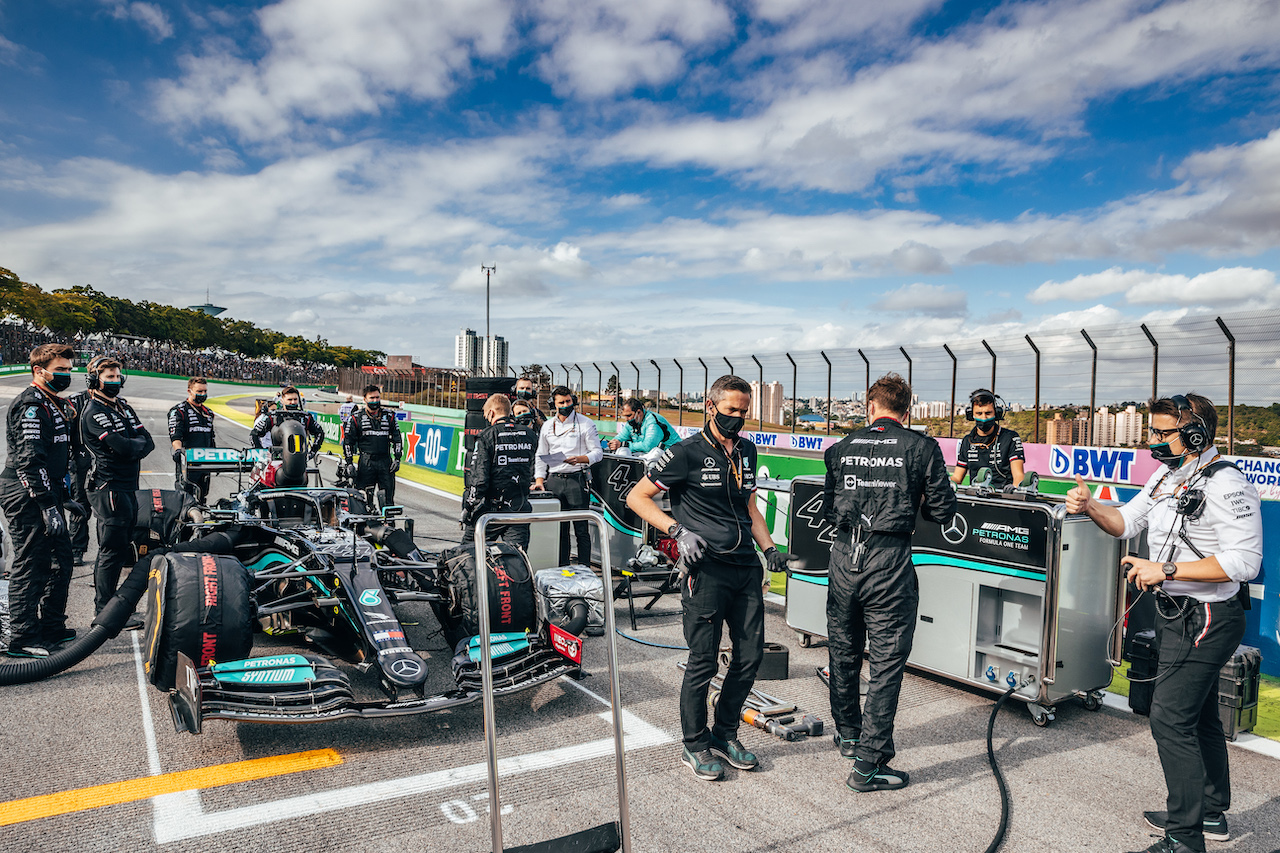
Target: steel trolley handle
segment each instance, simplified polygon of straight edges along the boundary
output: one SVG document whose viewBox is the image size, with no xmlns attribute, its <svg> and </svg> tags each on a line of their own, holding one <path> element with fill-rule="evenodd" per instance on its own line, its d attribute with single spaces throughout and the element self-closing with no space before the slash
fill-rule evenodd
<svg viewBox="0 0 1280 853">
<path fill-rule="evenodd" d="M 475 533 L 476 585 L 480 636 L 483 714 L 488 768 L 489 800 L 493 853 L 504 853 L 496 749 L 496 738 L 489 603 L 487 592 L 486 529 L 491 524 L 513 524 L 586 521 L 594 524 L 600 532 L 602 569 L 606 589 L 612 589 L 612 569 L 608 545 L 609 530 L 601 514 L 592 511 L 581 510 L 544 513 L 492 513 L 483 515 L 477 520 Z M 605 606 L 605 635 L 608 640 L 610 694 L 616 758 L 616 774 L 619 804 L 619 822 L 623 853 L 631 853 L 627 789 L 614 612 L 613 606 Z"/>
</svg>

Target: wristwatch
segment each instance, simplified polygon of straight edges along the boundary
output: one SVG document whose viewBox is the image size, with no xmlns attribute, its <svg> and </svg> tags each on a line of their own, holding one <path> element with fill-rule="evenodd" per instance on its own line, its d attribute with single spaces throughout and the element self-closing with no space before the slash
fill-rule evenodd
<svg viewBox="0 0 1280 853">
<path fill-rule="evenodd" d="M 1166 562 L 1162 564 L 1162 569 L 1165 575 L 1166 579 L 1172 579 L 1177 570 L 1177 565 L 1173 562 Z"/>
</svg>

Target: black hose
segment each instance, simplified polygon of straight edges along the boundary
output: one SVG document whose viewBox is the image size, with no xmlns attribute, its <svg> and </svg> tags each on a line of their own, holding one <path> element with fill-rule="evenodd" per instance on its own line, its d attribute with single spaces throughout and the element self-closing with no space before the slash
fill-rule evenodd
<svg viewBox="0 0 1280 853">
<path fill-rule="evenodd" d="M 583 599 L 574 599 L 568 606 L 566 615 L 551 621 L 559 628 L 576 636 L 580 636 L 587 626 L 589 615 L 589 607 Z"/>
<path fill-rule="evenodd" d="M 45 658 L 37 658 L 14 663 L 0 664 L 0 687 L 30 683 L 50 677 L 77 665 L 109 640 L 119 635 L 146 591 L 152 560 L 158 557 L 162 559 L 166 549 L 156 549 L 137 561 L 113 598 L 93 621 L 89 631 L 77 640 Z"/>
<path fill-rule="evenodd" d="M 986 740 L 988 760 L 996 779 L 1001 799 L 1001 816 L 998 831 L 984 853 L 995 853 L 1003 842 L 1008 826 L 1010 806 L 1010 796 L 1003 774 L 997 763 L 993 747 L 993 731 L 996 718 L 1000 710 L 1005 703 L 1016 691 L 1017 687 L 1010 687 L 999 699 L 992 710 L 988 723 Z"/>
</svg>

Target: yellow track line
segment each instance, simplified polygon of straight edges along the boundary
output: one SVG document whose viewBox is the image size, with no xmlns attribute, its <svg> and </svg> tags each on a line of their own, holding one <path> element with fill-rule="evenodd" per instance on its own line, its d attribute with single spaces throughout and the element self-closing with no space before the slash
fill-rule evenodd
<svg viewBox="0 0 1280 853">
<path fill-rule="evenodd" d="M 279 756 L 255 759 L 129 780 L 0 803 L 0 827 L 54 816 L 147 799 L 160 795 L 190 790 L 204 789 L 339 765 L 343 760 L 334 749 L 321 749 Z"/>
</svg>

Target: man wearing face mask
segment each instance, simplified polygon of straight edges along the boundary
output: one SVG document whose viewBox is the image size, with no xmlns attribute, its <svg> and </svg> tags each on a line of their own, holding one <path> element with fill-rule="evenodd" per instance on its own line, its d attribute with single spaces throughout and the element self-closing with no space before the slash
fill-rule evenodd
<svg viewBox="0 0 1280 853">
<path fill-rule="evenodd" d="M 86 388 L 65 398 L 72 415 L 72 457 L 69 484 L 70 499 L 79 505 L 83 512 L 70 514 L 68 519 L 74 566 L 84 565 L 84 556 L 89 546 L 89 532 L 92 519 L 92 510 L 86 486 L 88 474 L 92 466 L 93 456 L 83 444 L 79 424 L 83 417 L 84 409 L 92 398 L 92 393 Z M 90 359 L 86 367 L 86 380 L 95 373 L 97 364 L 110 356 L 100 355 Z"/>
<path fill-rule="evenodd" d="M 837 529 L 831 548 L 827 607 L 830 665 L 829 689 L 836 744 L 841 756 L 855 761 L 845 785 L 854 792 L 894 790 L 907 786 L 909 774 L 888 767 L 895 755 L 894 724 L 905 666 L 912 648 L 919 597 L 917 577 L 912 559 L 911 538 L 919 513 L 926 521 L 943 524 L 955 517 L 956 503 L 939 442 L 902 425 L 912 400 L 912 389 L 900 375 L 891 372 L 877 380 L 868 390 L 866 425 L 825 450 L 824 518 Z M 864 648 L 869 651 L 869 686 L 864 706 L 860 706 L 859 683 Z"/>
<path fill-rule="evenodd" d="M 403 442 L 394 412 L 382 409 L 380 386 L 369 384 L 363 390 L 364 408 L 354 412 L 346 425 L 342 443 L 345 464 L 349 471 L 355 452 L 360 454 L 359 464 L 354 473 L 355 488 L 362 490 L 373 488 L 379 489 L 384 493 L 387 506 L 394 504 L 395 473 L 400 467 Z"/>
<path fill-rule="evenodd" d="M 952 483 L 961 484 L 967 474 L 971 477 L 984 467 L 991 470 L 991 488 L 998 490 L 1021 483 L 1024 473 L 1025 455 L 1020 437 L 1017 432 L 999 424 L 1004 414 L 1004 407 L 992 391 L 980 388 L 971 394 L 965 417 L 975 421 L 975 427 L 962 438 L 958 446 L 956 466 L 951 476 Z"/>
<path fill-rule="evenodd" d="M 308 452 L 312 457 L 317 454 L 325 439 L 323 428 L 311 414 L 303 409 L 300 393 L 296 387 L 288 386 L 283 388 L 280 395 L 282 408 L 263 412 L 256 420 L 250 432 L 250 445 L 256 448 L 270 449 L 272 445 L 271 435 L 273 427 L 287 419 L 297 420 L 302 423 L 311 441 Z"/>
<path fill-rule="evenodd" d="M 503 394 L 492 394 L 485 403 L 483 413 L 490 426 L 479 434 L 470 456 L 470 467 L 467 473 L 460 520 L 464 530 L 460 548 L 474 545 L 476 520 L 485 513 L 531 512 L 529 497 L 538 437 L 529 427 L 510 415 L 511 405 L 509 398 Z M 495 524 L 487 527 L 486 532 L 489 541 L 500 540 L 526 550 L 530 540 L 529 524 L 501 525 Z"/>
<path fill-rule="evenodd" d="M 546 420 L 546 416 L 537 405 L 537 391 L 532 380 L 526 377 L 521 377 L 516 380 L 515 401 L 525 403 L 533 416 L 530 420 L 530 424 L 535 432 L 539 432 Z"/>
<path fill-rule="evenodd" d="M 1166 810 L 1144 812 L 1146 826 L 1163 836 L 1145 853 L 1198 853 L 1205 850 L 1205 840 L 1228 841 L 1226 812 L 1232 805 L 1228 753 L 1219 717 L 1218 688 L 1220 670 L 1232 657 L 1244 635 L 1248 583 L 1259 575 L 1263 544 L 1260 496 L 1239 468 L 1221 457 L 1213 442 L 1218 422 L 1217 410 L 1208 398 L 1191 393 L 1149 401 L 1151 453 L 1165 468 L 1152 474 L 1138 495 L 1119 508 L 1096 501 L 1079 475 L 1065 502 L 1068 512 L 1086 514 L 1098 527 L 1114 537 L 1128 539 L 1146 530 L 1150 560 L 1127 555 L 1121 562 L 1130 583 L 1155 595 L 1158 660 L 1149 720 L 1167 786 Z"/>
<path fill-rule="evenodd" d="M 751 384 L 735 375 L 719 377 L 708 391 L 708 421 L 701 432 L 666 449 L 628 496 L 626 505 L 652 526 L 676 539 L 687 576 L 681 586 L 684 636 L 690 650 L 679 701 L 683 743 L 681 761 L 701 780 L 714 781 L 723 778 L 723 761 L 738 769 L 754 770 L 759 760 L 737 740 L 741 712 L 763 657 L 763 569 L 755 547 L 760 547 L 770 571 L 785 571 L 786 559 L 774 545 L 755 499 L 757 456 L 755 444 L 739 435 L 751 404 Z M 717 672 L 721 633 L 727 624 L 733 655 L 724 679 L 711 728 L 706 727 L 708 686 Z M 672 512 L 670 517 L 653 501 L 659 490 L 670 494 Z"/>
<path fill-rule="evenodd" d="M 66 605 L 72 565 L 71 545 L 62 506 L 64 483 L 71 455 L 70 423 L 59 394 L 69 387 L 73 348 L 63 344 L 44 344 L 34 349 L 29 357 L 33 382 L 12 401 L 7 412 L 7 464 L 0 476 L 0 502 L 12 541 L 12 561 L 9 568 L 9 600 L 11 636 L 8 654 L 14 657 L 47 657 L 50 648 L 75 637 L 75 631 L 66 627 Z"/>
<path fill-rule="evenodd" d="M 535 466 L 535 483 L 538 490 L 548 489 L 559 499 L 564 510 L 586 509 L 589 505 L 590 467 L 604 457 L 595 422 L 575 411 L 576 398 L 568 387 L 558 386 L 551 392 L 556 414 L 545 423 L 540 431 Z M 591 565 L 591 542 L 589 521 L 573 522 L 578 562 L 583 565 Z M 568 524 L 560 524 L 560 559 L 562 566 L 569 563 L 570 541 Z"/>
<path fill-rule="evenodd" d="M 95 611 L 99 612 L 115 596 L 122 568 L 135 560 L 132 537 L 138 509 L 135 491 L 139 488 L 140 463 L 156 447 L 153 439 L 132 408 L 120 394 L 124 384 L 120 363 L 109 358 L 98 362 L 88 379 L 91 398 L 84 410 L 80 425 L 82 440 L 94 459 L 87 486 L 97 523 L 98 552 L 94 567 Z M 143 624 L 134 618 L 126 626 L 126 630 L 135 630 Z"/>
<path fill-rule="evenodd" d="M 188 392 L 186 400 L 173 407 L 168 413 L 168 427 L 175 466 L 175 488 L 182 490 L 189 489 L 202 505 L 207 498 L 210 484 L 210 474 L 201 472 L 184 479 L 182 467 L 184 453 L 187 448 L 207 448 L 216 446 L 213 412 L 204 405 L 208 395 L 208 386 L 206 377 L 190 377 L 187 384 Z"/>
<path fill-rule="evenodd" d="M 623 424 L 619 429 L 614 439 L 609 442 L 610 452 L 626 446 L 633 455 L 643 455 L 656 449 L 670 447 L 680 442 L 681 438 L 672 425 L 664 418 L 655 412 L 646 411 L 644 404 L 640 399 L 633 397 L 625 401 L 620 412 L 623 418 Z"/>
</svg>

